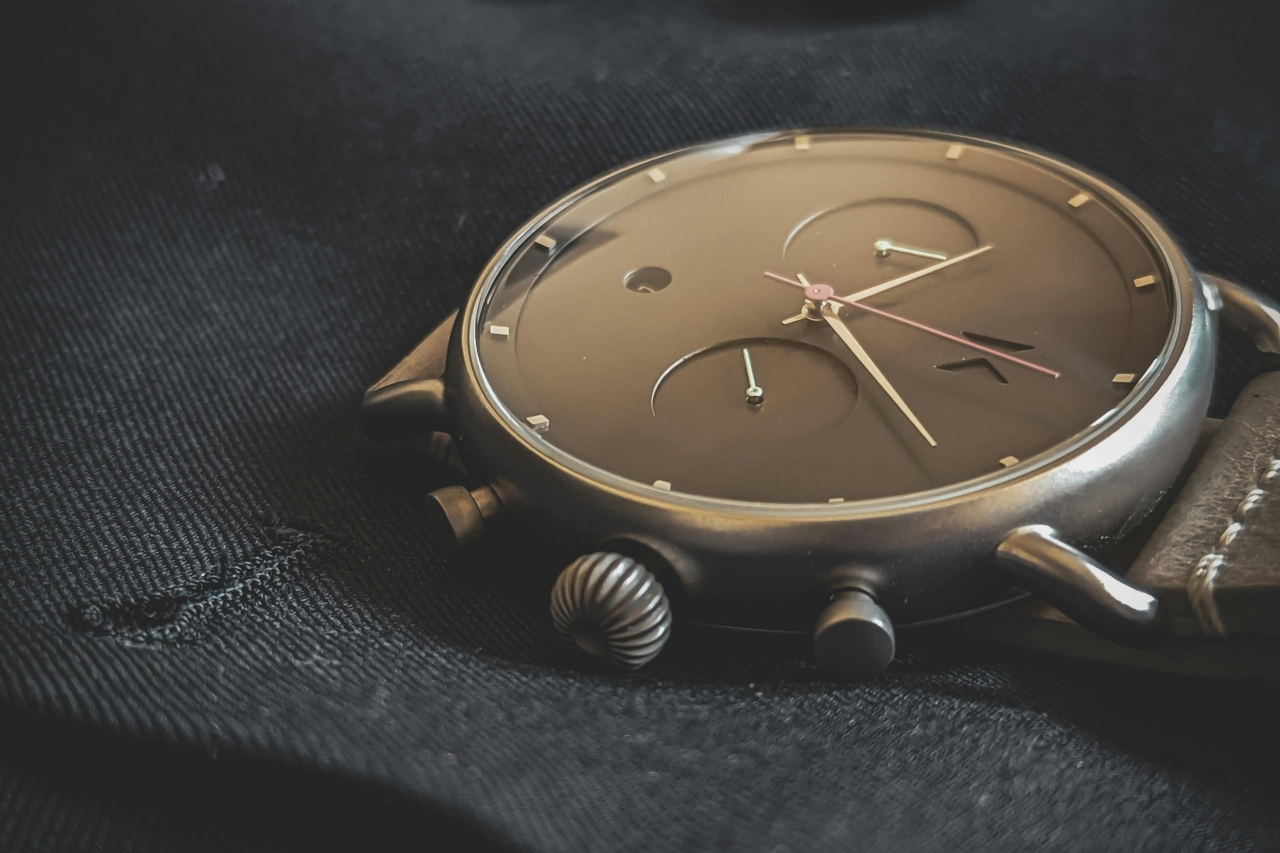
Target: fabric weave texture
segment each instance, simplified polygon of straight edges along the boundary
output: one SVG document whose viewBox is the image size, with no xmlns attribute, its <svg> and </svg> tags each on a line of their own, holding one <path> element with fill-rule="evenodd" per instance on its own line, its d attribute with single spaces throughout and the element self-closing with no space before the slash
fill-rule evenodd
<svg viewBox="0 0 1280 853">
<path fill-rule="evenodd" d="M 805 126 L 921 126 L 1015 139 L 1065 156 L 1125 184 L 1171 226 L 1201 267 L 1280 296 L 1280 148 L 1278 15 L 1246 5 L 1128 0 L 828 3 L 451 0 L 126 0 L 109 4 L 52 0 L 0 25 L 0 780 L 0 850 L 518 849 L 539 851 L 1114 850 L 1280 850 L 1276 686 L 1173 677 L 1027 654 L 957 636 L 911 643 L 884 676 L 861 684 L 832 681 L 792 650 L 676 638 L 654 665 L 630 675 L 587 665 L 557 639 L 546 610 L 557 555 L 516 527 L 464 557 L 448 557 L 426 529 L 422 497 L 458 478 L 411 447 L 372 445 L 356 428 L 361 393 L 463 299 L 489 255 L 515 226 L 565 190 L 624 161 L 684 144 L 763 129 Z M 1229 337 L 1220 360 L 1219 414 L 1259 365 L 1242 341 Z"/>
</svg>

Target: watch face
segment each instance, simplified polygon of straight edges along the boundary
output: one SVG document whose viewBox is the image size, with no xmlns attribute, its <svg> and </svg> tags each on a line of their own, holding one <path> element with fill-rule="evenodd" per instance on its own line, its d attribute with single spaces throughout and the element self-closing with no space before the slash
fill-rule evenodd
<svg viewBox="0 0 1280 853">
<path fill-rule="evenodd" d="M 1140 227 L 1087 178 L 1039 157 L 1000 145 L 922 134 L 816 133 L 752 138 L 680 152 L 613 175 L 546 216 L 492 268 L 473 310 L 470 347 L 491 400 L 533 444 L 583 470 L 607 472 L 649 488 L 723 499 L 773 503 L 827 504 L 893 497 L 950 487 L 1030 463 L 1104 422 L 1156 371 L 1170 337 L 1176 298 L 1163 257 Z"/>
</svg>

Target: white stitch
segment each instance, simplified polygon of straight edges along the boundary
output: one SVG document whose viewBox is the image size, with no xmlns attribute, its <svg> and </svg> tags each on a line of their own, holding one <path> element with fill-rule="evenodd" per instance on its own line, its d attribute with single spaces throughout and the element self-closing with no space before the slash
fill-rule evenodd
<svg viewBox="0 0 1280 853">
<path fill-rule="evenodd" d="M 1236 517 L 1241 518 L 1257 506 L 1266 495 L 1266 492 L 1260 488 L 1255 488 L 1248 493 L 1241 501 L 1238 505 L 1236 511 Z"/>
<path fill-rule="evenodd" d="M 1201 559 L 1193 571 L 1189 580 L 1187 589 L 1189 600 L 1206 635 L 1222 638 L 1227 635 L 1213 597 L 1213 586 L 1220 568 L 1226 560 L 1221 554 L 1211 553 Z"/>
<path fill-rule="evenodd" d="M 1214 585 L 1219 571 L 1226 563 L 1225 551 L 1245 530 L 1244 520 L 1246 515 L 1258 506 L 1267 495 L 1261 483 L 1269 483 L 1280 477 L 1280 452 L 1273 451 L 1273 455 L 1258 478 L 1257 484 L 1237 504 L 1232 514 L 1232 519 L 1217 540 L 1215 550 L 1206 553 L 1199 561 L 1188 579 L 1187 590 L 1188 597 L 1202 630 L 1207 636 L 1226 638 L 1226 631 L 1219 612 L 1214 594 Z"/>
</svg>

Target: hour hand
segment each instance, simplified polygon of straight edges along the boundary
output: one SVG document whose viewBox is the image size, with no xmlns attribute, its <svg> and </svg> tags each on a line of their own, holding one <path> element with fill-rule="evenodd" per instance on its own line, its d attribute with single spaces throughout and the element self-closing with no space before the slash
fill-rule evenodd
<svg viewBox="0 0 1280 853">
<path fill-rule="evenodd" d="M 937 443 L 915 414 L 884 375 L 847 326 L 834 312 L 829 304 L 822 309 L 822 317 L 852 352 L 856 358 L 892 400 L 902 413 L 913 425 L 930 445 L 936 447 Z"/>
</svg>

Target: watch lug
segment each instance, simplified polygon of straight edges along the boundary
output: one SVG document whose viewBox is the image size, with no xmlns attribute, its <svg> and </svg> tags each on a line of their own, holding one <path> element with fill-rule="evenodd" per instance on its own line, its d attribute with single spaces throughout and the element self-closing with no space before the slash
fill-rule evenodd
<svg viewBox="0 0 1280 853">
<path fill-rule="evenodd" d="M 446 358 L 451 335 L 459 312 L 456 309 L 438 325 L 406 356 L 394 367 L 367 390 L 366 395 L 383 387 L 407 380 L 444 377 Z"/>
<path fill-rule="evenodd" d="M 361 426 L 374 440 L 385 441 L 411 438 L 432 431 L 444 431 L 447 425 L 445 390 L 443 379 L 448 347 L 458 312 L 456 310 L 440 324 L 406 357 L 366 391 L 361 409 Z"/>
<path fill-rule="evenodd" d="M 1165 627 L 1158 601 L 1154 595 L 1113 573 L 1083 552 L 1061 541 L 1050 527 L 1032 524 L 1012 531 L 996 548 L 997 561 L 1017 585 L 1041 597 L 1063 613 L 1101 636 L 1120 644 L 1139 647 L 1152 644 L 1161 638 Z"/>
<path fill-rule="evenodd" d="M 1202 281 L 1211 286 L 1217 292 L 1223 317 L 1236 327 L 1250 336 L 1258 349 L 1265 353 L 1280 354 L 1280 307 L 1268 298 L 1249 289 L 1214 275 L 1201 274 Z"/>
<path fill-rule="evenodd" d="M 440 431 L 446 426 L 445 387 L 441 379 L 420 379 L 400 382 L 380 387 L 365 394 L 360 413 L 361 426 L 370 437 L 378 441 L 387 441 L 409 439 L 427 432 Z"/>
</svg>

